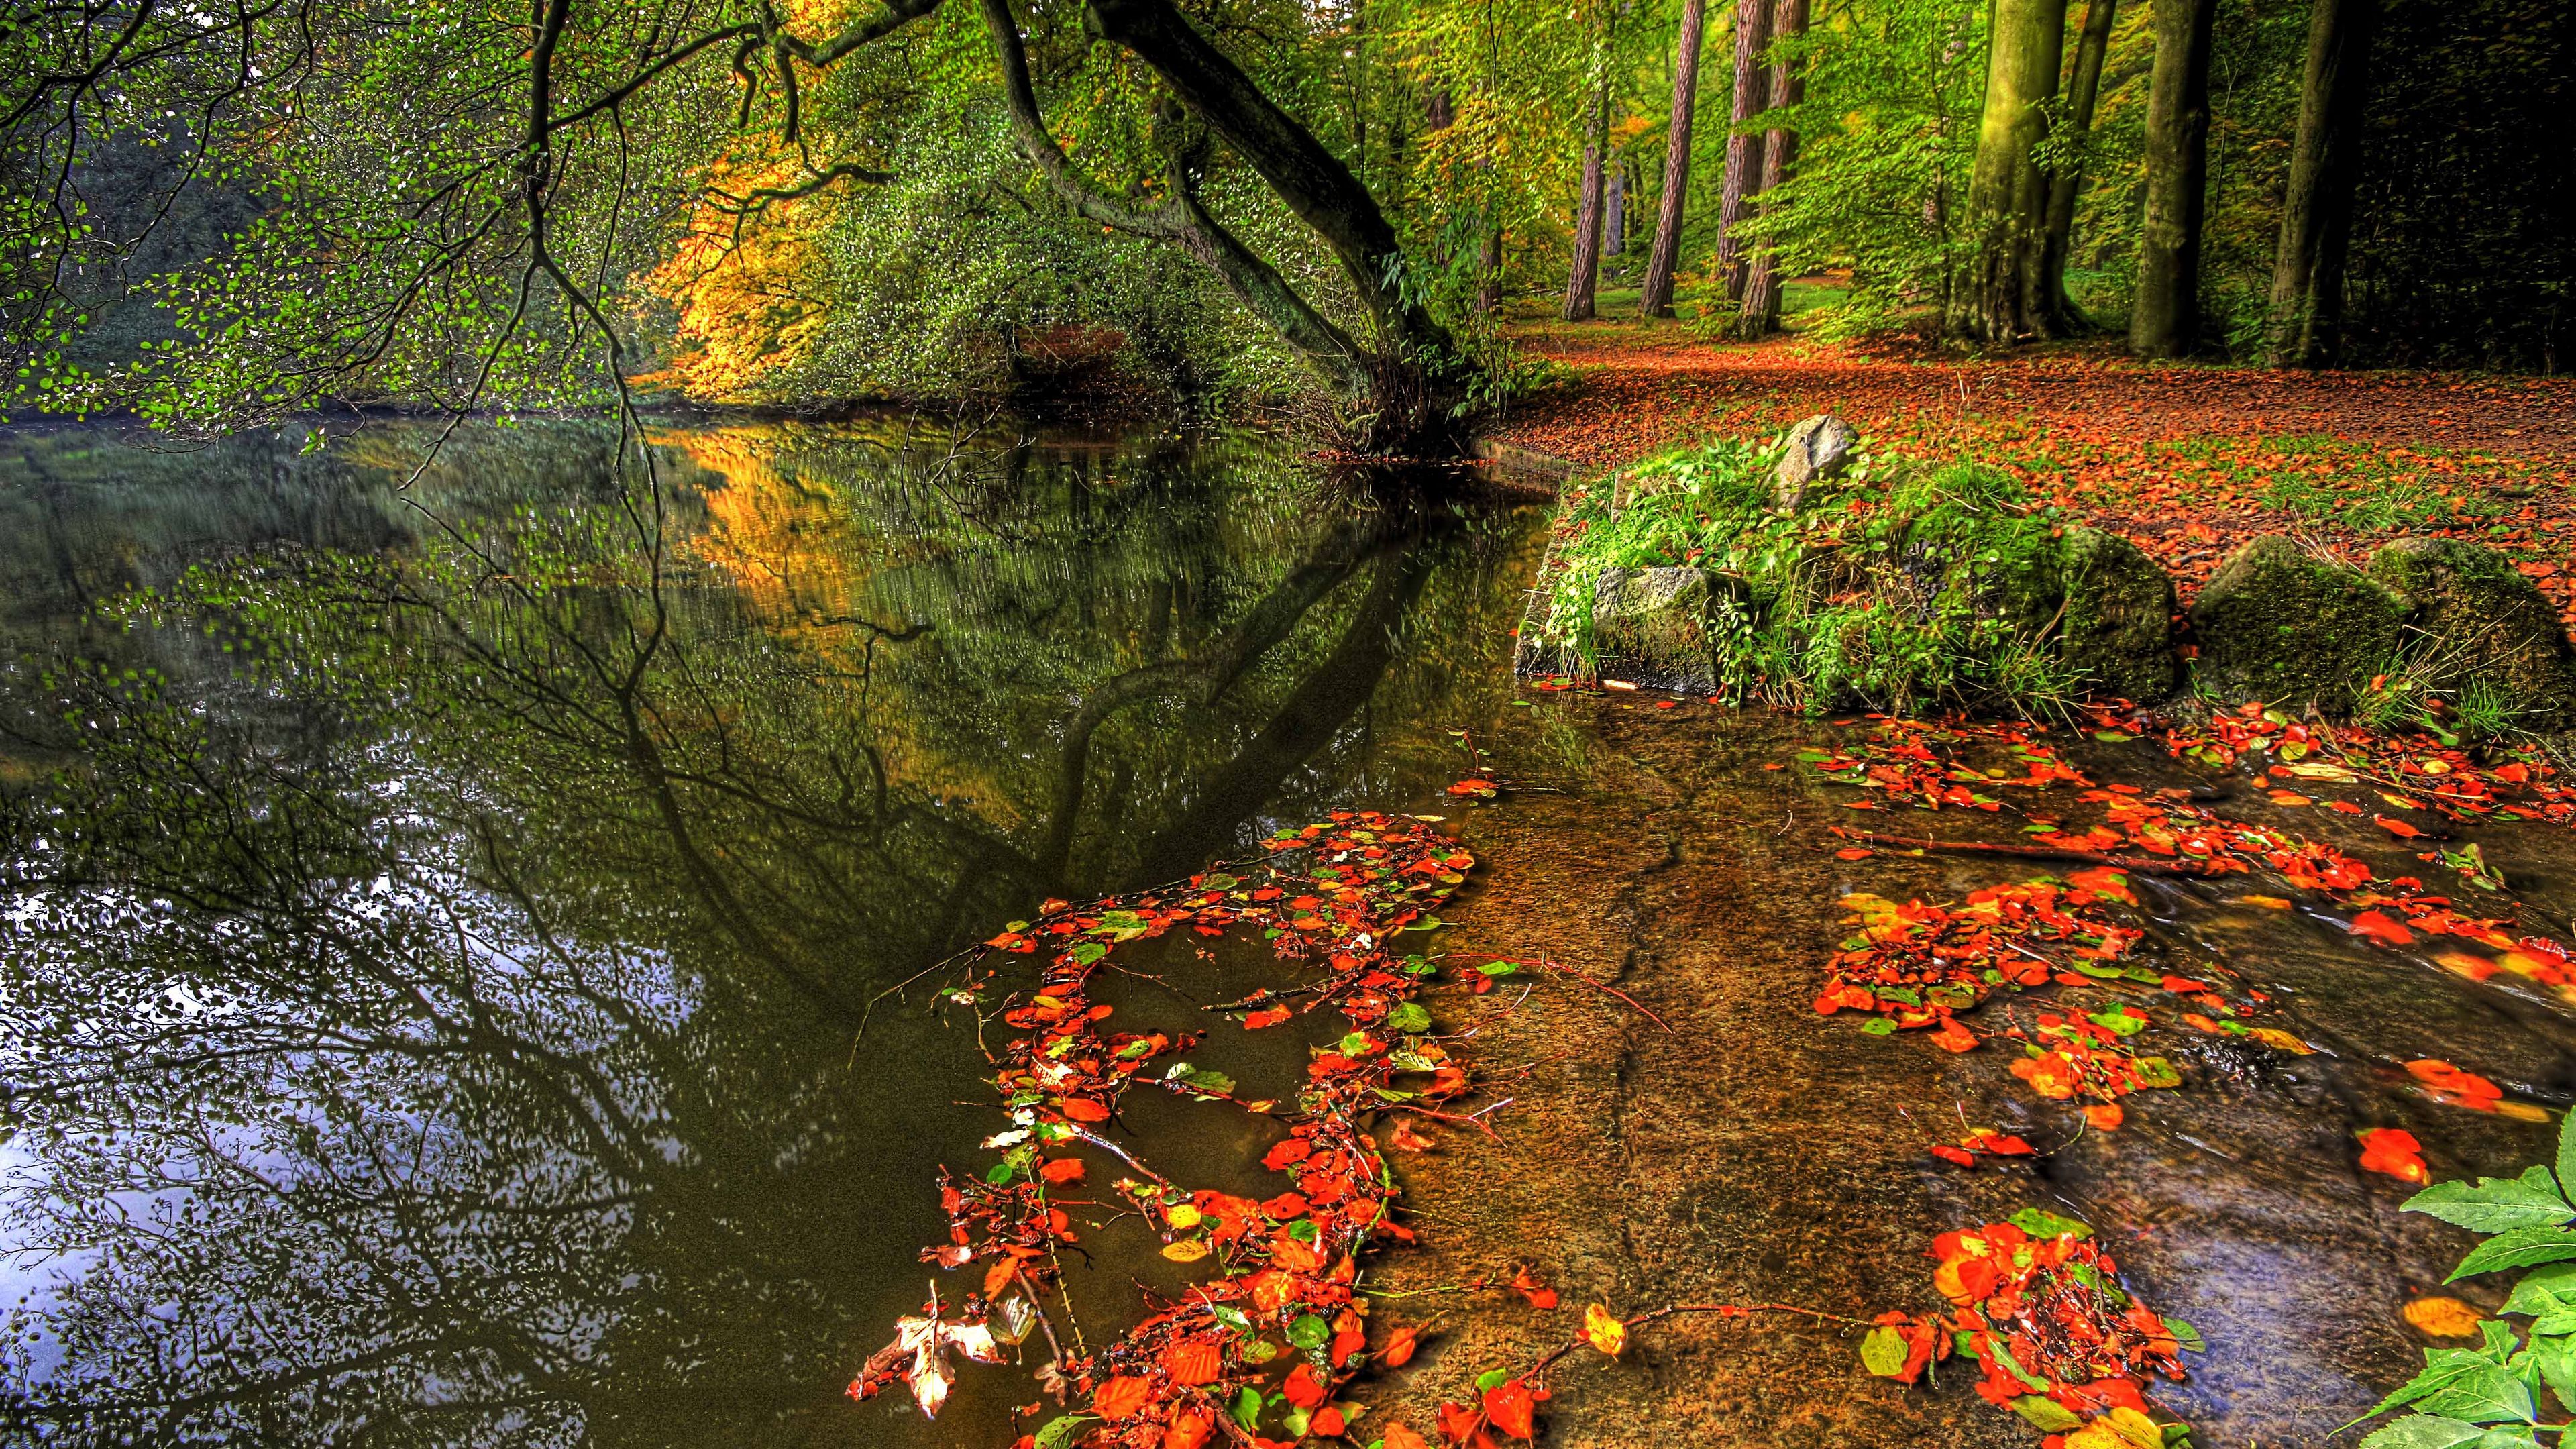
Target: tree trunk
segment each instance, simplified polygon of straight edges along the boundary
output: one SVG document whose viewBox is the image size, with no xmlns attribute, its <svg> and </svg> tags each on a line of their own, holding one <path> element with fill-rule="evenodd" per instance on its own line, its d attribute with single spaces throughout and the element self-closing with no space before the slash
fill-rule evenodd
<svg viewBox="0 0 2576 1449">
<path fill-rule="evenodd" d="M 1591 320 L 1595 313 L 1595 299 L 1604 227 L 1605 171 L 1610 94 L 1606 75 L 1598 85 L 1586 144 L 1574 238 L 1573 259 L 1561 316 L 1566 321 Z"/>
<path fill-rule="evenodd" d="M 1739 0 L 1734 23 L 1735 44 L 1730 128 L 1722 188 L 1717 268 L 1730 300 L 1741 301 L 1747 281 L 1743 243 L 1735 237 L 1736 226 L 1746 218 L 1748 195 L 1761 189 L 1765 137 L 1742 129 L 1768 105 L 1767 77 L 1760 60 L 1770 38 L 1771 0 Z"/>
<path fill-rule="evenodd" d="M 1617 256 L 1624 255 L 1627 225 L 1627 198 L 1628 190 L 1626 169 L 1624 165 L 1612 170 L 1607 181 L 1604 251 L 1606 255 Z"/>
<path fill-rule="evenodd" d="M 1755 340 L 1779 329 L 1783 279 L 1779 272 L 1775 245 L 1766 244 L 1752 250 L 1735 328 L 1738 338 Z M 1794 129 L 1777 125 L 1766 133 L 1762 147 L 1761 210 L 1766 216 L 1772 209 L 1771 193 L 1786 179 L 1795 159 L 1798 137 Z M 1768 77 L 1768 92 L 1774 107 L 1796 106 L 1803 98 L 1803 77 L 1798 67 L 1784 58 L 1775 60 Z M 1773 27 L 1773 42 L 1803 35 L 1808 21 L 1808 0 L 1778 0 Z"/>
<path fill-rule="evenodd" d="M 2146 125 L 2145 206 L 2130 349 L 2141 358 L 2169 358 L 2187 354 L 2197 341 L 2199 264 L 2206 199 L 2206 151 L 2209 69 L 2216 0 L 2156 0 L 2156 44 Z"/>
<path fill-rule="evenodd" d="M 2064 276 L 2071 244 L 2072 223 L 2083 180 L 2083 163 L 2079 158 L 2050 178 L 2042 268 L 2043 303 L 2058 332 L 2072 331 L 2079 320 L 2065 295 Z M 2090 133 L 2109 36 L 2115 19 L 2118 0 L 2089 0 L 2069 79 L 2066 123 L 2074 148 L 2080 148 Z"/>
<path fill-rule="evenodd" d="M 2264 361 L 2269 368 L 2330 366 L 2340 343 L 2344 271 L 2358 167 L 2361 116 L 2367 97 L 2369 53 L 2379 0 L 2314 0 L 2298 128 L 2291 162 L 2270 303 Z"/>
<path fill-rule="evenodd" d="M 1685 0 L 1677 55 L 1666 164 L 1656 230 L 1640 300 L 1641 317 L 1666 319 L 1673 315 L 1674 278 L 1687 199 L 1691 149 L 1691 137 L 1706 0 Z"/>
<path fill-rule="evenodd" d="M 1988 79 L 1968 201 L 1968 224 L 1977 249 L 1970 277 L 1952 296 L 1952 329 L 1987 344 L 2002 344 L 2050 334 L 2039 287 L 2048 183 L 2033 157 L 2033 149 L 2046 130 L 2043 106 L 2055 93 L 2062 58 L 2065 0 L 1996 0 L 1991 28 Z"/>
<path fill-rule="evenodd" d="M 1501 305 L 1504 258 L 1503 253 L 1503 234 L 1499 221 L 1489 217 L 1485 224 L 1479 246 L 1478 261 L 1478 284 L 1473 301 L 1474 312 L 1481 317 L 1490 317 Z"/>
</svg>

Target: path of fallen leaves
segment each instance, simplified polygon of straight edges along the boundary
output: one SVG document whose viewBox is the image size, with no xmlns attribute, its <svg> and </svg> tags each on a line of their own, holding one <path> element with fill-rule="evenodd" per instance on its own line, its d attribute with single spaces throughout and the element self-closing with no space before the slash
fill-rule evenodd
<svg viewBox="0 0 2576 1449">
<path fill-rule="evenodd" d="M 1779 339 L 1753 346 L 1702 343 L 1683 333 L 1612 324 L 1520 328 L 1523 348 L 1568 365 L 1570 381 L 1517 405 L 1496 431 L 1498 440 L 1591 467 L 1611 467 L 1665 447 L 1716 434 L 1762 433 L 1824 410 L 1854 421 L 1879 449 L 1941 457 L 1966 455 L 2004 467 L 2051 499 L 2135 540 L 2175 573 L 2187 600 L 2237 546 L 2259 534 L 2289 532 L 2328 552 L 2357 557 L 2381 539 L 2424 532 L 2474 538 L 2511 554 L 2576 625 L 2576 511 L 2565 491 L 2576 466 L 2576 381 L 2420 372 L 2293 373 L 2208 365 L 2142 365 L 2094 350 L 2057 350 L 1997 360 L 1945 360 L 1908 348 L 1884 350 Z"/>
</svg>

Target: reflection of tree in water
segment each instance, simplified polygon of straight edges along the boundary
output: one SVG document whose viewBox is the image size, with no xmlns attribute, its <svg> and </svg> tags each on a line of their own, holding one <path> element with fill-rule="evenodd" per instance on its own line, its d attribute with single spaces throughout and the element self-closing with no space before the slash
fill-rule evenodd
<svg viewBox="0 0 2576 1449">
<path fill-rule="evenodd" d="M 488 564 L 461 547 L 421 547 L 409 562 L 274 552 L 169 590 L 107 669 L 13 673 L 8 753 L 70 767 L 8 800 L 0 1065 L 8 1089 L 7 1242 L 66 1254 L 62 1284 L 21 1311 L 9 1357 L 11 1429 L 75 1440 L 210 1438 L 279 1442 L 777 1441 L 922 1433 L 836 1397 L 852 1365 L 921 1289 L 911 1255 L 937 1228 L 928 1172 L 972 1146 L 975 1057 L 934 1019 L 882 1010 L 853 1044 L 869 999 L 1040 895 L 1174 871 L 1230 843 L 1256 812 L 1362 791 L 1470 708 L 1460 653 L 1499 636 L 1514 608 L 1469 529 L 1406 530 L 1317 508 L 1285 478 L 1210 478 L 1183 454 L 1007 458 L 984 479 L 986 524 L 901 506 L 901 450 L 792 437 L 723 480 L 685 476 L 705 520 L 668 588 L 643 589 L 615 509 L 498 518 L 474 531 Z M 961 1400 L 940 1432 L 974 1442 L 996 1427 Z M 765 588 L 732 586 L 754 554 L 791 563 Z M 1406 748 L 1370 748 L 1383 710 Z"/>
</svg>

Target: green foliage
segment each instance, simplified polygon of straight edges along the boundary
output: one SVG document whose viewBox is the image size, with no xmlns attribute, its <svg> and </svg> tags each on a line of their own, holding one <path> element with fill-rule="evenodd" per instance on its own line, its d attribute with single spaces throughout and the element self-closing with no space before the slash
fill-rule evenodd
<svg viewBox="0 0 2576 1449">
<path fill-rule="evenodd" d="M 2498 1446 L 2536 1443 L 2534 1432 L 2553 1432 L 2565 1426 L 2540 1423 L 2539 1405 L 2544 1388 L 2564 1406 L 2576 1405 L 2576 1233 L 2565 1226 L 2576 1217 L 2566 1185 L 2576 1179 L 2576 1117 L 2562 1124 L 2554 1165 L 2533 1165 L 2517 1178 L 2440 1183 L 2419 1192 L 2403 1206 L 2487 1236 L 2451 1274 L 2451 1279 L 2517 1268 L 2534 1268 L 2517 1281 L 2500 1313 L 2533 1320 L 2521 1334 L 2499 1320 L 2481 1322 L 2483 1343 L 2476 1349 L 2427 1349 L 2423 1370 L 2376 1405 L 2365 1419 L 2403 1407 L 2412 1411 L 2365 1438 L 2364 1449 L 2443 1449 L 2457 1445 Z"/>
<path fill-rule="evenodd" d="M 1731 587 L 1716 592 L 1711 625 L 1724 692 L 1817 712 L 1858 704 L 1906 714 L 1928 708 L 1990 706 L 2030 713 L 2058 713 L 2080 683 L 2053 655 L 2047 639 L 2056 614 L 2057 518 L 2000 472 L 1970 464 L 1931 466 L 1914 460 L 1858 458 L 1846 476 L 1813 486 L 1797 513 L 1777 514 L 1769 506 L 1780 444 L 1724 440 L 1660 455 L 1626 472 L 1627 507 L 1613 507 L 1610 492 L 1596 487 L 1570 502 L 1536 640 L 1590 670 L 1598 662 L 1591 611 L 1594 580 L 1603 569 L 1685 563 L 1711 570 Z"/>
</svg>

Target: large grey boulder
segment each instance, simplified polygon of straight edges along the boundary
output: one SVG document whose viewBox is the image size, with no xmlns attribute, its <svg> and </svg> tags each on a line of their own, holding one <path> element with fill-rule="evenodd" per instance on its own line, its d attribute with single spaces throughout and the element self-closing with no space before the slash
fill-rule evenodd
<svg viewBox="0 0 2576 1449">
<path fill-rule="evenodd" d="M 1850 423 L 1829 414 L 1817 414 L 1802 421 L 1790 431 L 1784 455 L 1775 470 L 1772 511 L 1784 515 L 1795 513 L 1803 505 L 1806 489 L 1818 480 L 1837 476 L 1847 468 L 1859 441 L 1858 431 Z"/>
<path fill-rule="evenodd" d="M 1604 675 L 1677 692 L 1709 694 L 1717 691 L 1716 640 L 1712 629 L 1718 596 L 1727 583 L 1708 570 L 1685 566 L 1604 569 L 1595 576 L 1591 637 L 1598 666 Z"/>
<path fill-rule="evenodd" d="M 2379 548 L 2366 565 L 2369 577 L 2406 595 L 2417 607 L 2409 650 L 2435 686 L 2449 691 L 2474 678 L 2502 690 L 2530 727 L 2560 728 L 2576 717 L 2576 656 L 2558 612 L 2536 585 L 2496 552 L 2464 540 L 2419 537 L 2397 540 Z"/>
<path fill-rule="evenodd" d="M 2156 561 L 2128 539 L 2094 528 L 2071 528 L 2060 542 L 2059 565 L 2063 604 L 2058 644 L 2060 660 L 2083 678 L 2092 691 L 2146 704 L 2170 696 L 2179 680 L 2172 627 L 2178 601 L 2172 579 Z"/>
<path fill-rule="evenodd" d="M 2231 557 L 2195 600 L 2189 613 L 2198 642 L 2197 683 L 2227 705 L 2256 699 L 2294 710 L 2313 704 L 2330 714 L 2348 715 L 2373 676 L 2387 671 L 2396 663 L 2413 602 L 2406 595 L 2350 567 L 2308 554 L 2286 537 L 2271 535 L 2252 540 Z"/>
</svg>

